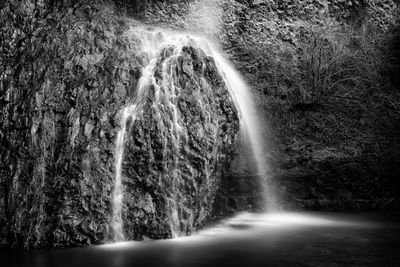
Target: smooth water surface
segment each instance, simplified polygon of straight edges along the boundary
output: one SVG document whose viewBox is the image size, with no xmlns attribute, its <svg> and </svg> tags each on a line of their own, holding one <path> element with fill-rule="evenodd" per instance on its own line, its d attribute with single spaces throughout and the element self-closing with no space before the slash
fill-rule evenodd
<svg viewBox="0 0 400 267">
<path fill-rule="evenodd" d="M 184 237 L 171 240 L 136 242 L 125 242 L 87 248 L 59 250 L 55 251 L 36 251 L 26 252 L 6 250 L 0 251 L 1 263 L 9 262 L 8 266 L 30 266 L 35 267 L 58 266 L 95 266 L 99 267 L 140 266 L 320 266 L 399 266 L 400 262 L 399 222 L 400 218 L 400 213 L 358 213 L 354 214 L 332 213 L 285 213 L 263 214 L 243 213 L 226 220 L 208 229 L 201 231 L 190 237 Z"/>
</svg>

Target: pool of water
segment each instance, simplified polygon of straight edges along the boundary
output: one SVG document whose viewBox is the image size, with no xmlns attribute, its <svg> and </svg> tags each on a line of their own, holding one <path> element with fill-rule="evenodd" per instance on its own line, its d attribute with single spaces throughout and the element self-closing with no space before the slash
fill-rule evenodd
<svg viewBox="0 0 400 267">
<path fill-rule="evenodd" d="M 137 242 L 125 242 L 92 247 L 51 251 L 47 250 L 39 250 L 26 252 L 11 250 L 0 250 L 1 263 L 8 262 L 8 266 L 27 266 L 36 267 L 59 266 L 90 266 L 103 267 L 142 266 L 255 266 L 400 266 L 400 213 L 396 212 L 386 213 L 377 212 L 373 213 L 339 213 L 305 212 L 303 213 L 277 213 L 265 214 L 241 213 L 231 218 L 227 219 L 212 227 L 201 231 L 189 237 L 184 237 L 168 240 Z"/>
</svg>

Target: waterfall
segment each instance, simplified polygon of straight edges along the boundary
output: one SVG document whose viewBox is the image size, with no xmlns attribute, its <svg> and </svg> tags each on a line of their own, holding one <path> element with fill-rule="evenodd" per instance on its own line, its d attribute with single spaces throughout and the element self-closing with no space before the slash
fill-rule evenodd
<svg viewBox="0 0 400 267">
<path fill-rule="evenodd" d="M 113 210 L 112 225 L 114 236 L 114 241 L 118 242 L 124 240 L 123 227 L 122 213 L 122 209 L 123 191 L 121 177 L 124 146 L 125 133 L 126 127 L 126 122 L 128 118 L 128 113 L 126 109 L 124 109 L 121 121 L 121 125 L 122 127 L 118 134 L 116 144 L 116 149 L 115 154 L 116 158 L 115 163 L 115 181 L 113 195 Z"/>
<path fill-rule="evenodd" d="M 226 84 L 229 89 L 232 96 L 241 114 L 240 127 L 240 131 L 246 145 L 250 146 L 250 151 L 252 155 L 255 165 L 257 171 L 257 175 L 260 179 L 261 186 L 263 186 L 265 191 L 264 194 L 266 198 L 264 201 L 265 209 L 269 211 L 275 210 L 278 206 L 276 199 L 270 187 L 270 183 L 269 179 L 270 173 L 268 161 L 269 156 L 269 152 L 264 141 L 266 134 L 263 130 L 264 125 L 258 114 L 250 91 L 246 83 L 239 73 L 234 68 L 231 63 L 226 60 L 217 49 L 212 48 L 212 55 L 216 61 L 220 72 L 223 76 Z"/>
<path fill-rule="evenodd" d="M 174 73 L 173 69 L 174 63 L 181 54 L 184 47 L 192 47 L 200 49 L 207 55 L 214 58 L 219 72 L 223 78 L 241 115 L 241 132 L 250 145 L 252 153 L 255 159 L 259 175 L 266 176 L 268 171 L 265 163 L 264 146 L 262 142 L 262 134 L 259 129 L 260 124 L 249 90 L 240 75 L 212 44 L 206 39 L 182 33 L 177 33 L 136 27 L 131 29 L 127 34 L 133 34 L 141 43 L 140 51 L 145 61 L 145 66 L 142 71 L 142 75 L 138 83 L 134 99 L 121 111 L 120 130 L 117 137 L 115 155 L 115 181 L 113 193 L 113 214 L 111 223 L 115 241 L 124 241 L 122 212 L 123 200 L 123 188 L 122 184 L 124 147 L 127 140 L 127 133 L 141 113 L 146 100 L 149 96 L 153 97 L 152 111 L 159 117 L 168 116 L 169 140 L 165 140 L 171 144 L 165 144 L 165 152 L 172 156 L 171 162 L 168 167 L 174 180 L 168 203 L 172 236 L 179 236 L 180 232 L 179 217 L 176 200 L 176 180 L 179 175 L 179 145 L 184 132 L 180 123 L 180 116 L 176 104 L 176 98 L 179 93 L 174 85 Z M 160 58 L 164 59 L 161 71 L 161 85 L 156 83 L 155 69 Z"/>
</svg>

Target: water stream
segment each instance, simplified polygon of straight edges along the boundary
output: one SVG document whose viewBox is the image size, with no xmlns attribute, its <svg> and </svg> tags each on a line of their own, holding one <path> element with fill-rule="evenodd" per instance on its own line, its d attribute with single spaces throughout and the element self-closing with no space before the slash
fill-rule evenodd
<svg viewBox="0 0 400 267">
<path fill-rule="evenodd" d="M 169 149 L 168 153 L 172 156 L 172 175 L 175 185 L 179 170 L 179 143 L 184 132 L 179 122 L 181 117 L 176 105 L 176 99 L 179 93 L 174 85 L 174 78 L 173 68 L 175 60 L 182 55 L 182 48 L 189 46 L 203 50 L 209 56 L 214 57 L 219 72 L 223 78 L 240 114 L 241 134 L 249 145 L 260 177 L 266 177 L 268 173 L 268 167 L 265 160 L 265 147 L 262 141 L 262 134 L 259 121 L 249 89 L 240 75 L 224 57 L 212 43 L 204 38 L 193 36 L 188 34 L 141 28 L 133 28 L 127 33 L 134 35 L 141 43 L 141 53 L 146 63 L 136 89 L 136 94 L 133 100 L 121 110 L 120 130 L 117 137 L 115 155 L 115 181 L 113 193 L 113 204 L 112 227 L 114 235 L 114 241 L 124 241 L 122 212 L 123 200 L 123 160 L 126 135 L 130 128 L 143 110 L 143 106 L 150 93 L 154 96 L 152 109 L 161 118 L 167 110 L 169 118 L 169 136 L 167 141 L 172 145 L 165 145 L 165 150 Z M 173 236 L 179 236 L 179 220 L 176 208 L 176 189 L 169 200 L 171 229 Z M 156 84 L 155 71 L 158 60 L 164 57 L 162 68 L 162 85 Z M 165 54 L 166 48 L 174 50 Z M 159 107 L 165 107 L 162 111 Z"/>
</svg>

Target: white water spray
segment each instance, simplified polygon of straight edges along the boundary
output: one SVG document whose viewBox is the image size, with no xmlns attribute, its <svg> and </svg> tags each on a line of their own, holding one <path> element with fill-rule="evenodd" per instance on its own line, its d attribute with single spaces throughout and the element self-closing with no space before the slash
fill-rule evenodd
<svg viewBox="0 0 400 267">
<path fill-rule="evenodd" d="M 173 236 L 179 236 L 180 231 L 176 200 L 176 180 L 179 173 L 178 165 L 179 161 L 179 146 L 181 135 L 185 134 L 179 122 L 180 117 L 176 104 L 176 98 L 179 93 L 175 87 L 172 68 L 174 62 L 182 53 L 183 47 L 190 46 L 203 50 L 207 55 L 214 58 L 219 72 L 223 78 L 241 115 L 241 132 L 250 145 L 252 153 L 255 159 L 259 176 L 268 176 L 268 169 L 265 158 L 265 147 L 262 141 L 262 133 L 260 129 L 260 123 L 248 88 L 239 74 L 212 44 L 205 39 L 184 34 L 138 28 L 134 28 L 127 33 L 134 35 L 141 43 L 141 52 L 146 60 L 147 64 L 143 69 L 136 91 L 136 95 L 132 102 L 122 110 L 121 127 L 117 138 L 115 156 L 115 182 L 113 194 L 113 208 L 112 225 L 115 241 L 124 241 L 122 213 L 123 197 L 122 175 L 124 150 L 127 131 L 140 115 L 146 100 L 150 92 L 150 86 L 155 91 L 152 108 L 156 114 L 161 114 L 160 107 L 164 107 L 170 114 L 169 133 L 171 137 L 173 161 L 173 186 L 175 191 L 169 200 L 171 229 Z M 154 75 L 158 60 L 163 56 L 167 58 L 163 61 L 162 70 L 162 85 L 157 84 Z M 166 48 L 174 49 L 169 55 L 162 55 Z"/>
<path fill-rule="evenodd" d="M 241 76 L 227 60 L 214 48 L 212 50 L 212 55 L 216 61 L 220 72 L 222 73 L 226 84 L 230 90 L 230 92 L 241 114 L 241 124 L 240 131 L 246 144 L 250 146 L 253 158 L 257 171 L 257 175 L 260 179 L 261 186 L 265 187 L 266 192 L 263 192 L 266 197 L 264 205 L 266 210 L 270 211 L 275 209 L 277 205 L 276 201 L 269 186 L 270 169 L 268 164 L 269 152 L 264 141 L 265 136 L 266 136 L 262 129 L 263 129 L 262 121 L 258 115 L 252 96 L 248 87 L 244 80 Z"/>
</svg>

